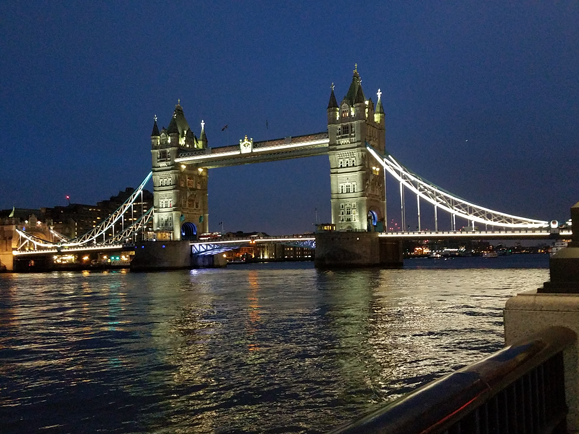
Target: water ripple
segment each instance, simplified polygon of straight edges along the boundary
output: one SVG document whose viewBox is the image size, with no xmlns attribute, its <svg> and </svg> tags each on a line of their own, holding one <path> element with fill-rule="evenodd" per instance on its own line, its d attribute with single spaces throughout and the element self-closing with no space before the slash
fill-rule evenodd
<svg viewBox="0 0 579 434">
<path fill-rule="evenodd" d="M 468 268 L 426 269 L 417 266 L 402 270 L 315 271 L 310 264 L 261 264 L 218 270 L 200 270 L 160 273 L 61 273 L 0 276 L 0 424 L 3 432 L 78 432 L 239 433 L 324 432 L 379 403 L 391 400 L 437 377 L 475 361 L 503 345 L 502 307 L 509 296 L 540 286 L 549 276 L 546 268 Z"/>
</svg>

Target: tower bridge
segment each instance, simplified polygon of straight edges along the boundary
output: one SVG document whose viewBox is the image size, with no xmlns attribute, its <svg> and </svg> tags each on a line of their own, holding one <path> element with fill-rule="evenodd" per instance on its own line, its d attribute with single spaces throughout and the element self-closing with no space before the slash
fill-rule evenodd
<svg viewBox="0 0 579 434">
<path fill-rule="evenodd" d="M 202 120 L 200 140 L 191 131 L 180 103 L 176 107 L 168 127 L 160 130 L 155 119 L 151 140 L 155 209 L 154 229 L 159 239 L 176 240 L 191 238 L 192 232 L 207 232 L 209 213 L 207 196 L 208 188 L 208 169 L 237 165 L 258 163 L 311 156 L 328 155 L 330 164 L 331 206 L 332 223 L 337 231 L 358 231 L 385 232 L 387 219 L 386 198 L 386 173 L 391 174 L 400 184 L 402 228 L 406 228 L 407 210 L 404 193 L 409 191 L 416 196 L 418 232 L 422 229 L 421 203 L 429 203 L 433 208 L 435 231 L 439 230 L 439 212 L 448 212 L 451 217 L 451 230 L 457 231 L 457 217 L 464 219 L 473 230 L 484 225 L 485 232 L 489 228 L 529 228 L 548 227 L 549 222 L 510 215 L 473 204 L 427 181 L 405 167 L 385 150 L 385 114 L 379 89 L 375 105 L 372 99 L 365 96 L 359 74 L 356 67 L 346 94 L 339 104 L 332 84 L 327 110 L 327 131 L 294 137 L 263 141 L 255 141 L 247 136 L 236 145 L 208 148 Z"/>
<path fill-rule="evenodd" d="M 359 74 L 356 68 L 346 95 L 338 105 L 332 85 L 327 111 L 328 131 L 324 132 L 266 141 L 254 141 L 246 137 L 240 141 L 239 145 L 214 148 L 208 148 L 203 121 L 199 140 L 192 132 L 179 102 L 176 107 L 168 127 L 159 130 L 156 118 L 151 135 L 155 214 L 153 226 L 158 238 L 165 240 L 179 240 L 190 237 L 195 233 L 208 232 L 208 169 L 236 165 L 321 155 L 329 155 L 330 164 L 332 220 L 338 231 L 366 230 L 369 225 L 378 232 L 385 229 L 386 203 L 384 174 L 369 151 L 367 145 L 381 154 L 385 154 L 385 115 L 379 91 L 376 104 L 364 95 Z"/>
<path fill-rule="evenodd" d="M 256 142 L 247 136 L 239 140 L 239 144 L 210 148 L 202 120 L 199 136 L 192 132 L 179 100 L 167 128 L 160 129 L 155 115 L 151 136 L 152 171 L 141 185 L 117 211 L 90 232 L 74 239 L 51 242 L 16 229 L 20 238 L 17 252 L 75 247 L 115 245 L 142 240 L 145 228 L 152 229 L 152 239 L 159 241 L 189 241 L 189 251 L 197 249 L 195 254 L 211 251 L 195 242 L 198 234 L 209 232 L 208 184 L 209 169 L 323 155 L 328 155 L 330 166 L 331 237 L 318 234 L 315 241 L 325 240 L 321 249 L 318 242 L 317 253 L 339 250 L 349 251 L 348 244 L 361 239 L 361 233 L 375 234 L 365 238 L 383 246 L 389 245 L 395 257 L 396 241 L 405 238 L 451 238 L 468 237 L 472 239 L 525 238 L 544 238 L 565 235 L 558 230 L 557 223 L 507 214 L 474 204 L 451 193 L 424 179 L 401 164 L 386 149 L 385 116 L 380 89 L 376 94 L 376 103 L 363 92 L 360 76 L 356 67 L 346 94 L 338 104 L 333 83 L 326 110 L 327 131 Z M 407 228 L 407 210 L 405 194 L 416 196 L 417 232 L 387 232 L 386 183 L 387 173 L 399 183 L 401 228 Z M 133 225 L 114 233 L 115 224 L 123 219 L 150 177 L 153 181 L 154 205 L 153 210 Z M 434 231 L 424 231 L 421 222 L 424 212 L 420 204 L 431 206 L 434 222 Z M 450 231 L 439 230 L 440 212 L 450 215 Z M 457 217 L 467 222 L 468 231 L 458 229 Z M 378 250 L 366 246 L 371 255 L 379 255 Z M 114 236 L 106 237 L 112 227 Z"/>
</svg>

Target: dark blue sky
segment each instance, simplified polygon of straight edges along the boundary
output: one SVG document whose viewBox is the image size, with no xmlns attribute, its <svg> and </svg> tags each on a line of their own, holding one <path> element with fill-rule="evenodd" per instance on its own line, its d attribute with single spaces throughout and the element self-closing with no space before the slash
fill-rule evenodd
<svg viewBox="0 0 579 434">
<path fill-rule="evenodd" d="M 158 114 L 160 126 L 167 125 L 179 97 L 191 127 L 205 121 L 210 147 L 237 143 L 246 134 L 256 140 L 325 131 L 330 84 L 335 81 L 338 100 L 345 95 L 356 62 L 368 97 L 381 88 L 387 123 L 387 149 L 400 161 L 425 178 L 466 199 L 492 209 L 533 218 L 562 220 L 569 217 L 569 207 L 579 200 L 579 1 L 419 1 L 349 2 L 337 0 L 309 2 L 184 2 L 169 4 L 149 1 L 127 2 L 3 2 L 0 6 L 0 119 L 1 133 L 0 208 L 65 205 L 68 193 L 72 202 L 95 203 L 129 186 L 137 186 L 150 170 L 150 136 L 154 114 Z M 326 157 L 212 170 L 210 174 L 210 228 L 215 231 L 222 220 L 226 230 L 264 230 L 272 234 L 311 231 L 317 207 L 319 221 L 330 220 L 329 165 Z M 397 184 L 388 184 L 390 217 L 398 217 Z"/>
</svg>

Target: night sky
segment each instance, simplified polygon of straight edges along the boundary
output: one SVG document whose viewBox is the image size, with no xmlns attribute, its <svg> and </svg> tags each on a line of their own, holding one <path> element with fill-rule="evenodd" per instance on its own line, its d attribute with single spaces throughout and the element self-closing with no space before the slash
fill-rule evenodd
<svg viewBox="0 0 579 434">
<path fill-rule="evenodd" d="M 346 94 L 356 62 L 365 94 L 375 100 L 380 87 L 386 115 L 386 149 L 416 173 L 467 200 L 498 211 L 544 220 L 569 218 L 569 208 L 579 200 L 579 1 L 406 1 L 356 2 L 335 0 L 310 2 L 128 2 L 95 2 L 8 1 L 0 3 L 0 209 L 63 206 L 69 194 L 73 203 L 95 203 L 141 182 L 151 169 L 150 136 L 155 114 L 161 126 L 167 126 L 179 98 L 188 121 L 198 136 L 204 119 L 210 147 L 235 144 L 246 135 L 258 140 L 326 131 L 326 110 L 332 81 L 339 101 Z M 210 230 L 239 230 L 286 234 L 313 230 L 314 221 L 330 221 L 329 165 L 327 156 L 210 170 Z M 389 218 L 399 219 L 398 185 L 392 180 L 388 185 Z"/>
</svg>

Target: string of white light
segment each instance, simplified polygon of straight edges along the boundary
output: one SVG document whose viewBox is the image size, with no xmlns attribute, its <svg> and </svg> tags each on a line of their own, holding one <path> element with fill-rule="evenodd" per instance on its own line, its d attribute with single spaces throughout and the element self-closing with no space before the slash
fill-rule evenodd
<svg viewBox="0 0 579 434">
<path fill-rule="evenodd" d="M 370 144 L 366 143 L 366 147 L 370 153 L 382 166 L 386 170 L 403 185 L 424 200 L 453 215 L 475 222 L 487 225 L 512 228 L 536 228 L 548 226 L 549 222 L 516 216 L 492 210 L 472 203 L 460 198 L 429 182 L 412 172 L 397 161 L 389 153 L 385 156 L 380 155 Z"/>
</svg>

